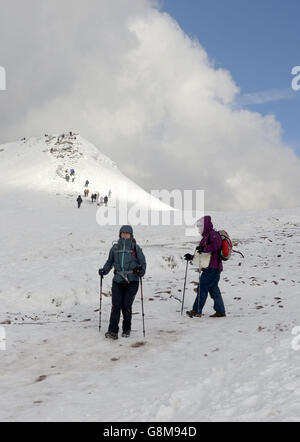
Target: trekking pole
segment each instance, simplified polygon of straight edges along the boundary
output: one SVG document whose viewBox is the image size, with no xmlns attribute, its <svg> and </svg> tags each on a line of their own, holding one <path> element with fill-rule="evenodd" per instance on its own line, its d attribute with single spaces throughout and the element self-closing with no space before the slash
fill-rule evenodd
<svg viewBox="0 0 300 442">
<path fill-rule="evenodd" d="M 201 261 L 201 257 L 200 255 L 199 264 L 199 279 L 198 292 L 197 290 L 198 296 L 198 312 L 199 314 L 200 306 L 200 283 L 202 268 Z"/>
<path fill-rule="evenodd" d="M 144 312 L 144 304 L 143 300 L 144 302 L 143 293 L 143 288 L 142 277 L 140 277 L 141 291 L 141 296 L 142 310 L 143 326 L 143 334 L 145 339 L 145 326 L 144 315 L 145 317 Z"/>
<path fill-rule="evenodd" d="M 100 279 L 100 300 L 99 317 L 99 333 L 101 330 L 101 323 L 102 307 L 102 288 L 103 276 L 101 276 Z"/>
<path fill-rule="evenodd" d="M 187 276 L 189 261 L 187 261 L 185 276 L 184 286 L 183 295 L 182 302 L 181 315 L 183 315 L 183 311 L 184 307 L 185 296 L 186 286 Z"/>
</svg>

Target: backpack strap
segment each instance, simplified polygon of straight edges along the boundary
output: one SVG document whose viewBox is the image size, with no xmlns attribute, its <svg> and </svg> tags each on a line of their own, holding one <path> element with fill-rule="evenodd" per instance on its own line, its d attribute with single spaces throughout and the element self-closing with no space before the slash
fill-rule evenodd
<svg viewBox="0 0 300 442">
<path fill-rule="evenodd" d="M 220 268 L 222 261 L 222 255 L 221 257 L 222 249 L 222 244 L 223 242 L 222 237 L 220 233 L 221 232 L 218 232 L 220 236 L 221 240 L 221 248 L 217 251 L 218 255 L 218 270 L 220 270 Z"/>
<path fill-rule="evenodd" d="M 241 255 L 243 259 L 244 258 L 245 258 L 243 254 L 241 252 L 237 251 L 236 251 L 232 249 L 233 254 L 234 253 L 237 253 Z"/>
<path fill-rule="evenodd" d="M 134 246 L 133 249 L 133 255 L 136 259 L 137 255 L 137 246 L 135 238 L 132 238 L 132 242 Z"/>
</svg>

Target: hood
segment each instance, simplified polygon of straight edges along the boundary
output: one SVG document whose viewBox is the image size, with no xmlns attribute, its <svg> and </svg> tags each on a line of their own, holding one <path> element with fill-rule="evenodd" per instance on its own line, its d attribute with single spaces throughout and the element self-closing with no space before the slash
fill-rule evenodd
<svg viewBox="0 0 300 442">
<path fill-rule="evenodd" d="M 207 236 L 213 229 L 213 225 L 210 216 L 205 216 L 203 217 L 197 221 L 197 226 L 201 228 L 202 228 L 202 236 Z"/>
<path fill-rule="evenodd" d="M 126 225 L 122 226 L 119 233 L 119 237 L 121 237 L 121 234 L 124 233 L 130 233 L 130 234 L 133 239 L 133 228 L 129 225 Z"/>
</svg>

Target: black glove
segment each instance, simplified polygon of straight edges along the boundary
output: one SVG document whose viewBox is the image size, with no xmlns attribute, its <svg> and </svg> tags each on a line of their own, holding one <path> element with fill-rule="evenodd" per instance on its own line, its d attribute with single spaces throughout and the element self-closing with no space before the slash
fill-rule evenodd
<svg viewBox="0 0 300 442">
<path fill-rule="evenodd" d="M 104 277 L 105 275 L 105 271 L 102 267 L 101 270 L 100 268 L 98 272 L 100 277 Z"/>
<path fill-rule="evenodd" d="M 133 271 L 133 274 L 135 274 L 139 276 L 139 277 L 143 277 L 145 275 L 145 271 L 143 270 L 142 266 L 138 266 L 140 267 L 136 267 Z"/>
<path fill-rule="evenodd" d="M 193 261 L 194 257 L 193 255 L 189 254 L 185 254 L 184 256 L 184 260 L 189 261 Z"/>
<path fill-rule="evenodd" d="M 196 249 L 197 252 L 201 254 L 202 253 L 204 253 L 204 249 L 205 249 L 203 246 L 199 245 Z"/>
</svg>

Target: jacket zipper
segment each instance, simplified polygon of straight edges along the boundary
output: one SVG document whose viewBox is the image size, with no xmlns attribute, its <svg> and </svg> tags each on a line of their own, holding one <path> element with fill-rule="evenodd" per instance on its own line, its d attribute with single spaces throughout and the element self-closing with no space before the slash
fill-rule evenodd
<svg viewBox="0 0 300 442">
<path fill-rule="evenodd" d="M 124 264 L 125 252 L 125 248 L 126 240 L 123 240 L 124 244 L 123 242 L 123 246 L 122 261 L 121 266 L 123 273 L 124 271 Z"/>
</svg>

